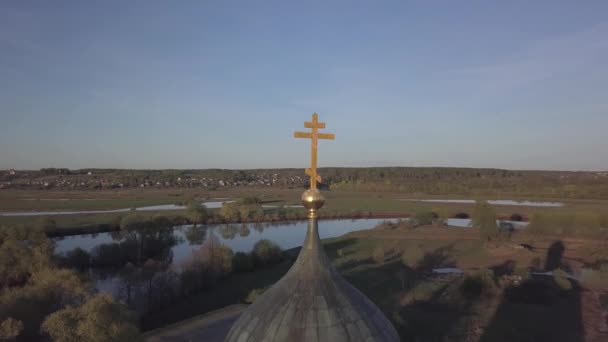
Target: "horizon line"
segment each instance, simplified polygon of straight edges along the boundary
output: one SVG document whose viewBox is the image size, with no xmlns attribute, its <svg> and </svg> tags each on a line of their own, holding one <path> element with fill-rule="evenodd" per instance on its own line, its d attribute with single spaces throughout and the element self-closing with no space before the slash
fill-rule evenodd
<svg viewBox="0 0 608 342">
<path fill-rule="evenodd" d="M 79 168 L 57 167 L 45 167 L 37 169 L 29 169 L 7 168 L 2 170 L 7 171 L 11 170 L 24 172 L 27 171 L 40 171 L 44 169 L 66 169 L 70 171 L 95 170 L 114 170 L 137 171 L 205 171 L 212 170 L 235 171 L 270 170 L 281 170 L 304 169 L 306 167 L 274 167 L 252 168 L 223 168 L 219 167 L 199 168 L 127 168 L 105 167 L 87 167 Z M 466 169 L 489 170 L 512 171 L 541 172 L 574 172 L 599 173 L 608 172 L 608 169 L 600 170 L 584 169 L 576 170 L 554 169 L 528 169 L 524 168 L 520 169 L 489 167 L 451 166 L 323 166 L 318 169 L 327 169 L 331 168 L 338 169 L 378 169 L 383 168 L 436 169 Z"/>
</svg>

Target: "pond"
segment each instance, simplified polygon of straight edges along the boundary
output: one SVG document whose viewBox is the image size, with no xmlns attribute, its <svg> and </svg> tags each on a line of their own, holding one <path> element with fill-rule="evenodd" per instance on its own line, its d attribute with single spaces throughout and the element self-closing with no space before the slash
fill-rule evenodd
<svg viewBox="0 0 608 342">
<path fill-rule="evenodd" d="M 467 228 L 471 227 L 472 220 L 470 219 L 448 218 L 446 224 L 450 227 L 456 227 Z M 502 223 L 508 223 L 512 225 L 514 229 L 522 229 L 526 228 L 529 224 L 529 222 L 520 221 L 498 220 L 496 220 L 498 226 Z"/>
<path fill-rule="evenodd" d="M 256 242 L 262 239 L 267 239 L 277 243 L 283 250 L 301 246 L 304 240 L 307 228 L 307 221 L 294 222 L 208 225 L 195 227 L 190 225 L 173 227 L 171 239 L 172 243 L 168 245 L 169 250 L 168 257 L 174 270 L 179 272 L 181 264 L 191 257 L 193 252 L 200 248 L 204 241 L 212 236 L 235 252 L 250 252 Z M 78 247 L 89 252 L 93 251 L 96 247 L 106 244 L 115 244 L 125 241 L 123 236 L 118 232 L 77 235 L 54 239 L 56 246 L 55 250 L 57 254 L 64 254 Z M 398 220 L 372 219 L 357 219 L 353 220 L 323 220 L 319 222 L 319 232 L 321 239 L 340 236 L 350 232 L 371 228 L 385 221 L 396 221 Z M 92 274 L 95 278 L 97 290 L 115 294 L 119 284 L 118 277 L 111 275 L 100 277 Z"/>
<path fill-rule="evenodd" d="M 557 202 L 542 202 L 530 201 L 500 200 L 487 200 L 488 203 L 492 205 L 513 206 L 540 207 L 563 207 L 565 203 Z M 476 201 L 472 199 L 398 199 L 401 201 L 413 201 L 417 202 L 438 203 L 444 203 L 467 204 L 474 204 Z"/>
</svg>

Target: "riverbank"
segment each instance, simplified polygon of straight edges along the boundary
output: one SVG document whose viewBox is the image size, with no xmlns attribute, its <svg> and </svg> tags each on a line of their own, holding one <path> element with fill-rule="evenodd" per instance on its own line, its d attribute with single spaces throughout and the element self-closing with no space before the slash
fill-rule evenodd
<svg viewBox="0 0 608 342">
<path fill-rule="evenodd" d="M 102 223 L 100 224 L 95 224 L 72 227 L 59 227 L 49 228 L 45 231 L 48 237 L 55 238 L 73 236 L 87 234 L 110 233 L 111 232 L 120 231 L 120 223 Z M 319 219 L 324 221 L 331 220 L 342 220 L 371 219 L 390 219 L 407 218 L 410 214 L 392 213 L 369 213 L 365 215 L 361 214 L 327 215 L 320 215 Z M 292 219 L 271 220 L 273 219 L 249 220 L 245 221 L 239 220 L 222 220 L 204 223 L 203 225 L 234 224 L 270 224 L 293 223 L 301 222 L 307 219 L 304 213 Z M 172 226 L 190 225 L 193 223 L 182 215 L 171 215 L 167 216 L 163 215 L 170 220 Z M 151 218 L 163 214 L 161 213 L 155 213 L 147 215 Z"/>
</svg>

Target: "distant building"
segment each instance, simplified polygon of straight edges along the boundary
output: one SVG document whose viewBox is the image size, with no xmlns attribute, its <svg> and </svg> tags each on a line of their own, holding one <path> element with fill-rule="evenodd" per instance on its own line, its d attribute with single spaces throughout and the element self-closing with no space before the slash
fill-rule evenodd
<svg viewBox="0 0 608 342">
<path fill-rule="evenodd" d="M 16 175 L 16 171 L 14 169 L 10 169 L 12 170 L 9 170 L 8 174 L 11 175 Z"/>
</svg>

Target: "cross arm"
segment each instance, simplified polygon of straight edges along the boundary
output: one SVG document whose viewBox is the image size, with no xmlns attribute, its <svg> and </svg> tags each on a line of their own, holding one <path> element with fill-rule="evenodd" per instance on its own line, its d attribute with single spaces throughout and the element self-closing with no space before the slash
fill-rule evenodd
<svg viewBox="0 0 608 342">
<path fill-rule="evenodd" d="M 294 137 L 297 138 L 308 138 L 308 139 L 312 138 L 312 133 L 304 132 L 294 132 Z"/>
<path fill-rule="evenodd" d="M 335 135 L 330 133 L 318 133 L 317 138 L 320 139 L 324 139 L 333 140 L 335 139 Z"/>
<path fill-rule="evenodd" d="M 317 128 L 322 129 L 326 128 L 326 124 L 323 122 L 305 122 L 304 125 L 305 128 Z"/>
</svg>

